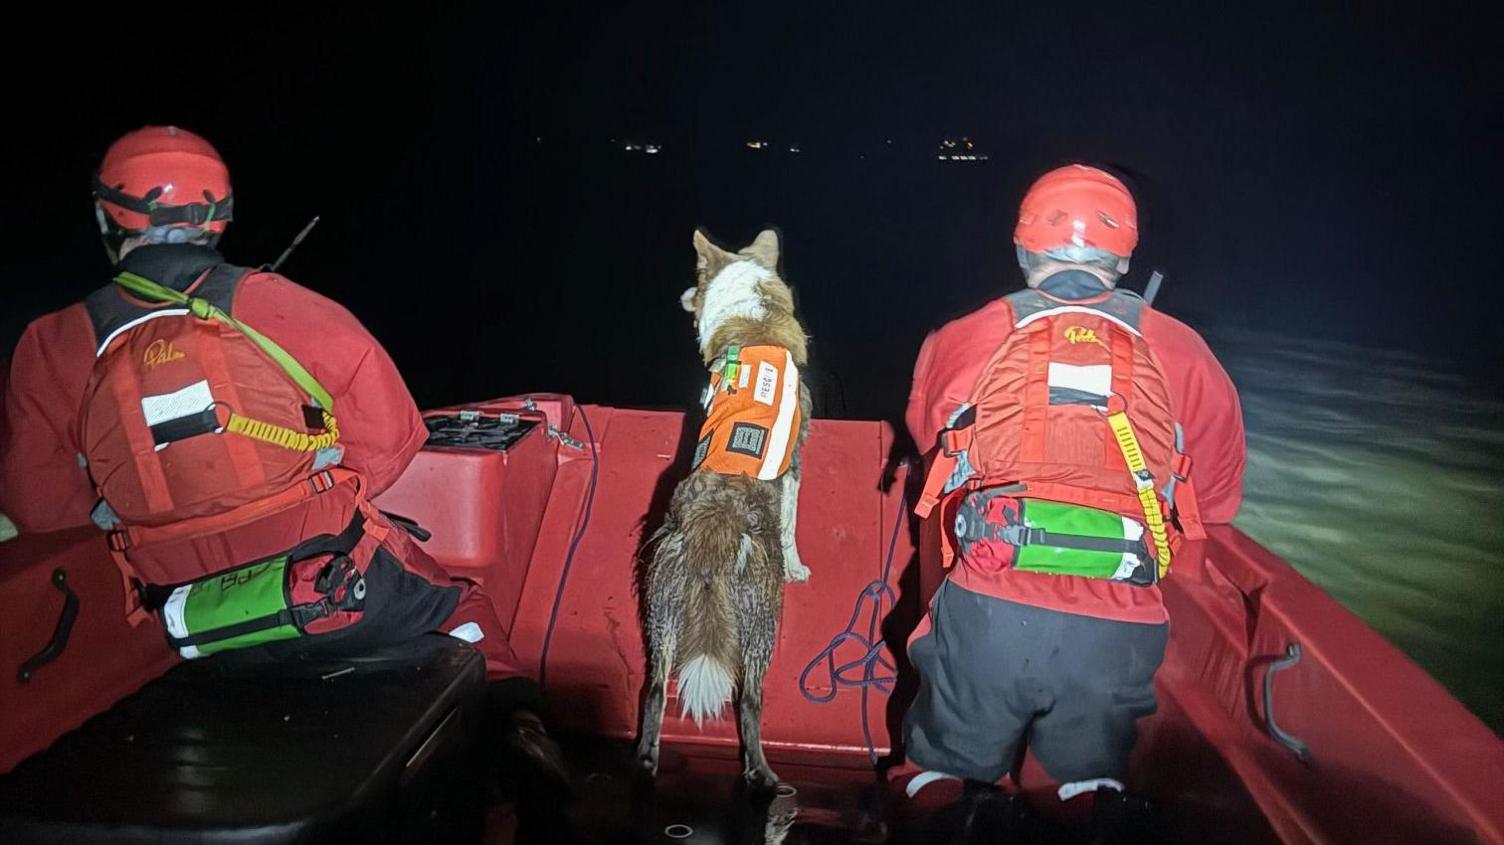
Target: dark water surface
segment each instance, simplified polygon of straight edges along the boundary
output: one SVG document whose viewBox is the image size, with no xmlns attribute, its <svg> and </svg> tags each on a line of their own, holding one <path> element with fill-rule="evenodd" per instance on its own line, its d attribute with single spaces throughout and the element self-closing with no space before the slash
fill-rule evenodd
<svg viewBox="0 0 1504 845">
<path fill-rule="evenodd" d="M 1504 402 L 1444 364 L 1407 353 L 1246 331 L 1208 331 L 1209 339 L 1239 387 L 1247 427 L 1249 455 L 1244 504 L 1235 524 L 1293 565 L 1407 653 L 1497 731 L 1504 730 L 1504 503 Z"/>
</svg>

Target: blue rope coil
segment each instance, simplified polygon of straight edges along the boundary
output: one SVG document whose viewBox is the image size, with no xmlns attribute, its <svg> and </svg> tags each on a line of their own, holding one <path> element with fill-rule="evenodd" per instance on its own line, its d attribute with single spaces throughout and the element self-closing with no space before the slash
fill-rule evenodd
<svg viewBox="0 0 1504 845">
<path fill-rule="evenodd" d="M 889 583 L 899 530 L 905 522 L 906 506 L 895 520 L 880 579 L 869 582 L 862 590 L 845 629 L 836 635 L 806 666 L 799 677 L 799 689 L 804 698 L 812 703 L 823 704 L 833 701 L 842 687 L 860 689 L 862 729 L 871 763 L 876 766 L 878 759 L 872 737 L 868 708 L 870 693 L 874 689 L 886 696 L 891 694 L 897 678 L 895 663 L 882 655 L 886 644 L 879 634 L 885 599 L 890 610 L 897 604 L 897 594 Z M 847 643 L 854 643 L 863 650 L 862 657 L 836 666 L 836 652 Z M 828 692 L 823 694 L 810 691 L 809 676 L 823 664 L 826 670 L 825 678 Z M 865 635 L 857 631 L 864 609 L 870 602 Z M 904 469 L 904 490 L 907 482 L 908 468 L 906 463 Z M 884 670 L 887 674 L 878 675 L 878 669 Z M 858 670 L 861 677 L 850 676 Z"/>
</svg>

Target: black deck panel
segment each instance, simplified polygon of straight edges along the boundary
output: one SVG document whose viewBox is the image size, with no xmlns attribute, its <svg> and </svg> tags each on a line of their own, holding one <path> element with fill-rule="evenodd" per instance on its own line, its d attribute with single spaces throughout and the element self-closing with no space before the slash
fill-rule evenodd
<svg viewBox="0 0 1504 845">
<path fill-rule="evenodd" d="M 475 650 L 454 638 L 434 635 L 364 655 L 272 662 L 246 651 L 183 663 L 0 778 L 0 842 L 137 843 L 450 842 L 477 837 L 484 782 L 478 771 L 478 734 L 484 687 L 484 661 Z"/>
</svg>

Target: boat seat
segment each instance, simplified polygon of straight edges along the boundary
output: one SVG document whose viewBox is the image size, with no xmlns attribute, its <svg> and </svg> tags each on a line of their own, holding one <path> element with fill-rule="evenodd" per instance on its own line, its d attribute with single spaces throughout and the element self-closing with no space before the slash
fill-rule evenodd
<svg viewBox="0 0 1504 845">
<path fill-rule="evenodd" d="M 182 663 L 0 778 L 0 843 L 121 843 L 466 842 L 479 837 L 484 793 L 479 736 L 484 696 L 484 661 L 474 649 L 453 637 L 429 635 L 401 645 L 350 656 L 326 655 L 276 663 L 251 650 Z"/>
</svg>

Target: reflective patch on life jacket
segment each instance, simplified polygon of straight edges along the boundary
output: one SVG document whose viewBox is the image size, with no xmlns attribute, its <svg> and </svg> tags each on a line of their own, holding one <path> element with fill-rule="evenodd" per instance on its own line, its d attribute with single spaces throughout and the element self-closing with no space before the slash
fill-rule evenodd
<svg viewBox="0 0 1504 845">
<path fill-rule="evenodd" d="M 1048 364 L 1047 377 L 1049 388 L 1049 401 L 1051 405 L 1070 404 L 1082 404 L 1105 408 L 1111 392 L 1112 368 L 1107 364 L 1081 366 L 1052 361 Z"/>
<path fill-rule="evenodd" d="M 114 339 L 121 334 L 149 320 L 165 317 L 184 316 L 190 312 L 185 308 L 161 308 L 134 318 L 114 329 L 100 342 L 96 351 L 96 358 L 101 357 Z"/>
<path fill-rule="evenodd" d="M 756 424 L 744 422 L 735 422 L 732 426 L 731 433 L 725 445 L 726 451 L 757 458 L 762 457 L 766 444 L 768 429 Z"/>
<path fill-rule="evenodd" d="M 212 409 L 215 402 L 207 380 L 199 380 L 180 389 L 168 393 L 142 397 L 140 402 L 145 422 L 152 432 L 155 447 L 159 450 L 171 442 L 199 434 L 212 432 L 220 427 Z"/>
</svg>

